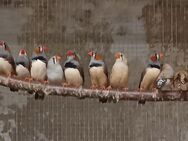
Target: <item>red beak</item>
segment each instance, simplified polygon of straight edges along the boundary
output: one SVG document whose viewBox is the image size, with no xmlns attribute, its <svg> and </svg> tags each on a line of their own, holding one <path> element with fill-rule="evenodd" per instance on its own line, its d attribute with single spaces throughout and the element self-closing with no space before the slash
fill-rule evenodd
<svg viewBox="0 0 188 141">
<path fill-rule="evenodd" d="M 94 55 L 93 54 L 93 51 L 89 51 L 88 54 L 90 56 Z"/>
</svg>

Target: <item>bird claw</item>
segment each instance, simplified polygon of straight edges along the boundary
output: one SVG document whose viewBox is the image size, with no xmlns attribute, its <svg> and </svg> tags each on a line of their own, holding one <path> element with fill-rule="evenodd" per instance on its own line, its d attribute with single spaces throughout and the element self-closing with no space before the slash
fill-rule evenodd
<svg viewBox="0 0 188 141">
<path fill-rule="evenodd" d="M 104 86 L 101 86 L 100 89 L 104 90 L 108 89 Z"/>
<path fill-rule="evenodd" d="M 92 89 L 97 89 L 97 86 L 96 85 L 92 85 L 91 88 Z"/>
<path fill-rule="evenodd" d="M 29 82 L 33 81 L 33 78 L 31 77 L 27 77 L 26 76 L 25 81 L 29 81 Z"/>
<path fill-rule="evenodd" d="M 67 83 L 63 83 L 63 85 L 62 83 L 63 87 L 69 87 L 71 85 Z"/>
<path fill-rule="evenodd" d="M 140 87 L 139 92 L 143 92 L 144 90 L 145 89 L 141 88 Z"/>
<path fill-rule="evenodd" d="M 126 87 L 122 89 L 125 91 L 128 91 L 128 88 Z"/>
<path fill-rule="evenodd" d="M 110 90 L 113 88 L 110 86 L 109 86 L 105 89 Z"/>
<path fill-rule="evenodd" d="M 45 84 L 49 84 L 49 82 L 50 81 L 46 80 L 41 83 Z"/>
</svg>

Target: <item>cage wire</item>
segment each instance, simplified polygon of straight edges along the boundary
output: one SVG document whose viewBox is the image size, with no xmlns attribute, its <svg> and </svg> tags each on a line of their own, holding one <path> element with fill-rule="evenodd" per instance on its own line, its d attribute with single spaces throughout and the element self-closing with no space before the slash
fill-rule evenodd
<svg viewBox="0 0 188 141">
<path fill-rule="evenodd" d="M 113 64 L 113 54 L 117 51 L 121 51 L 125 53 L 128 59 L 130 72 L 129 81 L 129 87 L 131 91 L 137 89 L 140 75 L 147 62 L 148 55 L 155 51 L 163 51 L 166 57 L 165 62 L 170 63 L 176 71 L 181 68 L 188 69 L 188 50 L 187 46 L 188 36 L 187 28 L 188 4 L 188 0 L 85 0 L 40 0 L 0 0 L 0 39 L 7 41 L 15 58 L 20 48 L 26 48 L 31 56 L 33 48 L 39 44 L 45 44 L 49 46 L 50 50 L 48 57 L 58 52 L 65 56 L 65 52 L 69 49 L 73 49 L 80 54 L 85 73 L 86 81 L 84 87 L 88 88 L 90 85 L 88 74 L 88 67 L 89 59 L 87 55 L 88 50 L 95 49 L 103 55 L 108 66 L 109 72 Z M 5 88 L 1 87 L 0 96 L 0 141 L 77 141 L 169 141 L 188 141 L 187 131 L 188 127 L 187 116 L 187 102 L 148 102 L 144 105 L 140 105 L 135 101 L 121 101 L 118 103 L 99 103 L 97 99 L 84 99 L 80 100 L 72 97 L 50 96 L 45 97 L 44 100 L 35 100 L 32 96 L 25 94 L 25 92 L 14 93 Z"/>
</svg>

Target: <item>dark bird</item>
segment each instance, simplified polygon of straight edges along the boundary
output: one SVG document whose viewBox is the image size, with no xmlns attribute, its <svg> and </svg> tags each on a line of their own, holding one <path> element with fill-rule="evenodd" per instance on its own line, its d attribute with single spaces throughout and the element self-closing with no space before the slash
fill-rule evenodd
<svg viewBox="0 0 188 141">
<path fill-rule="evenodd" d="M 0 41 L 0 74 L 8 76 L 11 76 L 16 74 L 15 69 L 15 64 L 14 59 L 11 53 L 10 49 L 7 44 L 3 41 Z"/>
<path fill-rule="evenodd" d="M 163 58 L 164 55 L 161 53 L 156 53 L 152 55 L 151 54 L 148 65 L 147 66 L 143 72 L 142 72 L 140 81 L 139 86 L 139 90 L 142 91 L 147 91 L 154 90 L 155 86 L 155 82 L 157 78 L 160 73 L 161 66 L 161 62 Z"/>
<path fill-rule="evenodd" d="M 30 76 L 30 60 L 25 49 L 21 49 L 19 52 L 18 57 L 17 57 L 15 62 L 16 64 L 16 69 L 17 77 L 20 78 L 29 78 Z"/>
<path fill-rule="evenodd" d="M 96 53 L 97 52 L 92 51 L 88 52 L 89 53 L 87 54 L 91 57 L 89 65 L 89 71 L 91 82 L 91 88 L 96 89 L 94 88 L 106 89 L 106 88 L 108 85 L 108 73 L 107 68 L 105 64 L 101 55 Z"/>
<path fill-rule="evenodd" d="M 171 65 L 167 64 L 163 64 L 165 65 L 162 65 L 161 71 L 157 79 L 156 84 L 158 89 L 162 89 L 163 87 L 167 87 L 165 88 L 169 87 L 171 88 L 173 80 L 174 72 L 174 71 Z"/>
<path fill-rule="evenodd" d="M 65 82 L 66 82 L 64 86 L 66 86 L 81 87 L 84 83 L 84 74 L 83 69 L 79 61 L 79 57 L 78 56 L 74 51 L 70 50 L 68 50 L 66 56 L 67 56 L 67 60 L 65 61 L 63 66 L 64 70 L 64 74 Z"/>
<path fill-rule="evenodd" d="M 47 74 L 48 82 L 54 84 L 61 84 L 63 81 L 63 70 L 61 64 L 61 56 L 57 55 L 56 55 L 52 57 L 51 57 L 48 62 L 47 70 Z"/>
<path fill-rule="evenodd" d="M 46 52 L 48 48 L 44 46 L 40 45 L 41 46 L 36 47 L 33 52 L 33 54 L 31 60 L 31 75 L 32 79 L 41 81 L 45 81 L 47 77 L 47 60 L 48 62 L 45 52 Z"/>
<path fill-rule="evenodd" d="M 123 89 L 127 90 L 128 84 L 128 70 L 127 59 L 123 53 L 119 52 L 118 51 L 115 55 L 116 60 L 112 68 L 112 71 L 110 77 L 110 85 L 112 88 L 119 89 Z"/>
</svg>

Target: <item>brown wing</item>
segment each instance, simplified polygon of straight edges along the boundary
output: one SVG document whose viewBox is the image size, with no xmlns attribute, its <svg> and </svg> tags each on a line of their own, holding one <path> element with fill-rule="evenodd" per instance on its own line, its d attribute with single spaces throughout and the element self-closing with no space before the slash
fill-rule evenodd
<svg viewBox="0 0 188 141">
<path fill-rule="evenodd" d="M 109 84 L 108 75 L 108 70 L 106 65 L 104 65 L 104 72 L 107 77 L 107 86 Z"/>
<path fill-rule="evenodd" d="M 144 77 L 146 73 L 146 69 L 144 69 L 144 70 L 141 74 L 141 76 L 139 84 L 139 90 L 141 85 L 141 84 Z"/>
<path fill-rule="evenodd" d="M 82 66 L 80 65 L 79 64 L 78 69 L 83 79 L 83 84 L 85 80 L 84 75 L 84 71 Z"/>
</svg>

